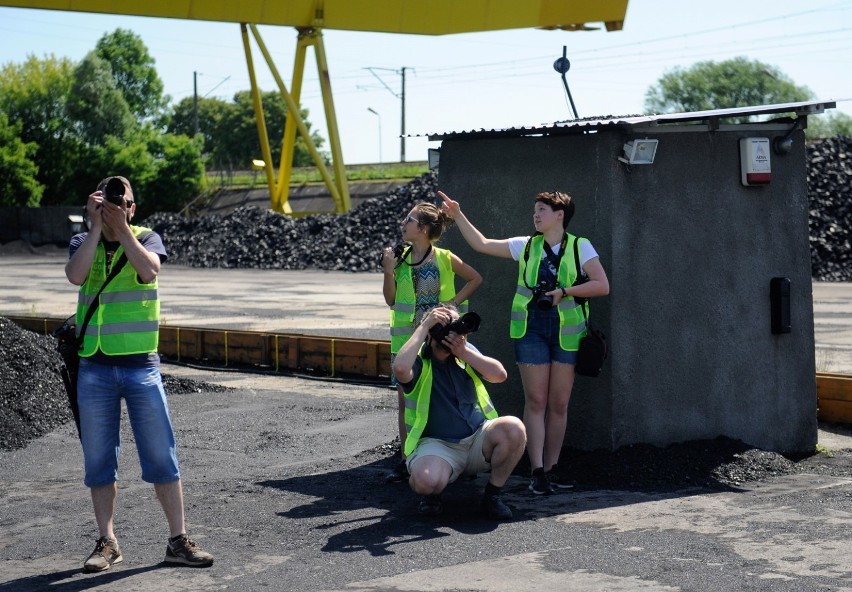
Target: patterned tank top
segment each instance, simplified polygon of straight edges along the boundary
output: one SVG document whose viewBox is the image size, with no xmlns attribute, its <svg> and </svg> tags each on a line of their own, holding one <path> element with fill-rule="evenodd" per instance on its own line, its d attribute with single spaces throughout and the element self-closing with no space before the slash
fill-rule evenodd
<svg viewBox="0 0 852 592">
<path fill-rule="evenodd" d="M 413 279 L 415 290 L 416 299 L 415 310 L 415 326 L 419 325 L 427 313 L 433 308 L 440 304 L 440 277 L 439 270 L 434 257 L 413 270 Z"/>
</svg>

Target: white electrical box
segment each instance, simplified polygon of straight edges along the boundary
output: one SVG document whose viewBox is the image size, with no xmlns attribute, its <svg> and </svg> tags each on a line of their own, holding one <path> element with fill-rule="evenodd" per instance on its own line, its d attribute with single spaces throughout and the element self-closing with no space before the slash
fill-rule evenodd
<svg viewBox="0 0 852 592">
<path fill-rule="evenodd" d="M 771 178 L 770 143 L 769 138 L 754 137 L 740 139 L 741 175 L 741 181 L 744 186 L 750 186 L 769 185 Z"/>
</svg>

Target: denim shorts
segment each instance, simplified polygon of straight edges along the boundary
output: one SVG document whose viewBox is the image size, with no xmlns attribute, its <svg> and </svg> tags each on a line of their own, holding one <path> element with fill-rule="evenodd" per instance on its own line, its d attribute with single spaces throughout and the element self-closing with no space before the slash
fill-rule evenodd
<svg viewBox="0 0 852 592">
<path fill-rule="evenodd" d="M 544 311 L 533 306 L 528 309 L 527 328 L 524 336 L 513 340 L 514 344 L 516 363 L 521 364 L 541 365 L 555 362 L 576 365 L 577 351 L 566 351 L 561 348 L 559 341 L 560 321 L 557 307 Z"/>
<path fill-rule="evenodd" d="M 149 483 L 170 483 L 180 479 L 175 439 L 160 373 L 158 367 L 130 368 L 95 363 L 83 358 L 80 362 L 78 382 L 78 399 L 81 423 L 81 441 L 84 457 L 84 482 L 87 487 L 99 487 L 117 482 L 120 451 L 121 398 L 125 402 L 139 457 L 143 480 Z"/>
</svg>

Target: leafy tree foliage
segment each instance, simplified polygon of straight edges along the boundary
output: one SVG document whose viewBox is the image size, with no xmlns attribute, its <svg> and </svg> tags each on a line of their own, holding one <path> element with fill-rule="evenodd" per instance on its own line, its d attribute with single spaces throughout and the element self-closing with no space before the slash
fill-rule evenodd
<svg viewBox="0 0 852 592">
<path fill-rule="evenodd" d="M 82 143 L 69 124 L 66 105 L 73 81 L 74 64 L 66 58 L 47 57 L 43 60 L 30 55 L 23 64 L 5 64 L 0 71 L 0 111 L 6 114 L 9 120 L 20 123 L 20 140 L 25 143 L 33 143 L 38 147 L 33 159 L 38 165 L 38 180 L 44 187 L 42 203 L 48 205 L 61 203 L 66 195 L 68 179 L 72 176 L 83 147 Z"/>
<path fill-rule="evenodd" d="M 43 188 L 35 178 L 38 168 L 32 159 L 35 154 L 37 146 L 33 143 L 25 143 L 20 139 L 21 123 L 10 124 L 7 115 L 0 110 L 0 205 L 11 206 L 38 206 L 42 196 Z"/>
<path fill-rule="evenodd" d="M 229 103 L 216 98 L 204 98 L 198 100 L 198 129 L 204 140 L 204 150 L 213 168 L 228 170 L 249 168 L 252 160 L 262 158 L 253 103 L 250 91 L 240 91 L 234 95 L 233 101 Z M 276 164 L 281 160 L 281 142 L 287 114 L 286 104 L 278 92 L 261 92 L 261 98 L 272 157 Z M 187 98 L 176 104 L 168 130 L 172 132 L 193 135 L 195 130 L 193 98 Z M 309 166 L 314 164 L 304 140 L 298 133 L 294 150 L 294 166 Z M 311 139 L 318 150 L 325 141 L 317 133 L 311 133 Z M 310 133 L 311 125 L 307 120 L 308 111 L 304 108 L 300 113 Z"/>
<path fill-rule="evenodd" d="M 677 68 L 665 74 L 657 83 L 646 91 L 645 108 L 647 112 L 658 113 L 686 112 L 807 101 L 815 98 L 807 87 L 797 85 L 777 68 L 760 62 L 740 57 L 721 62 L 706 61 L 697 63 L 689 68 Z M 852 118 L 842 113 L 828 113 L 824 115 L 809 117 L 805 136 L 809 139 L 852 135 Z M 748 122 L 750 117 L 729 118 L 736 122 Z"/>
<path fill-rule="evenodd" d="M 14 133 L 17 143 L 3 139 L 2 146 L 20 162 L 21 187 L 29 187 L 29 196 L 41 195 L 40 186 L 44 188 L 41 204 L 81 204 L 104 176 L 120 174 L 130 179 L 138 199 L 142 195 L 139 210 L 151 212 L 160 209 L 176 210 L 199 193 L 204 183 L 204 172 L 199 141 L 166 133 L 154 126 L 154 119 L 162 114 L 166 101 L 162 94 L 162 86 L 146 48 L 135 34 L 120 30 L 99 40 L 96 49 L 76 65 L 66 59 L 29 57 L 23 65 L 7 64 L 0 71 L 0 111 L 17 123 L 15 127 L 5 126 L 3 134 Z M 21 157 L 21 147 L 32 153 L 29 168 Z M 37 204 L 28 196 L 23 203 L 20 190 L 15 196 L 19 203 Z M 28 186 L 22 180 L 28 175 L 35 178 L 35 185 Z"/>
<path fill-rule="evenodd" d="M 163 84 L 155 69 L 155 61 L 150 55 L 141 38 L 131 31 L 118 28 L 113 33 L 105 35 L 97 42 L 95 52 L 98 56 L 110 64 L 117 88 L 121 91 L 132 113 L 141 121 L 160 115 L 169 102 L 168 97 L 163 95 Z"/>
<path fill-rule="evenodd" d="M 831 111 L 817 116 L 812 116 L 808 117 L 808 127 L 806 130 L 806 137 L 809 139 L 817 139 L 841 136 L 852 137 L 852 117 L 844 113 Z"/>
<path fill-rule="evenodd" d="M 645 96 L 645 107 L 648 112 L 663 113 L 686 112 L 792 102 L 809 100 L 814 97 L 809 89 L 796 85 L 776 67 L 739 57 L 721 62 L 706 61 L 697 63 L 687 69 L 677 68 L 663 75 L 656 85 L 649 88 Z"/>
<path fill-rule="evenodd" d="M 74 73 L 74 80 L 67 103 L 68 116 L 76 125 L 77 132 L 82 140 L 89 145 L 97 144 L 109 135 L 124 138 L 137 124 L 123 93 L 116 85 L 110 65 L 91 51 L 76 67 Z"/>
</svg>

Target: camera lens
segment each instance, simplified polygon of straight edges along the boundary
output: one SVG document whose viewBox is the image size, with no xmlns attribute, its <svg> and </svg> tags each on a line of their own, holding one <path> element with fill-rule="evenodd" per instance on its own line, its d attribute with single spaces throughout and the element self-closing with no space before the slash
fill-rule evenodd
<svg viewBox="0 0 852 592">
<path fill-rule="evenodd" d="M 124 183 L 119 179 L 113 176 L 107 183 L 104 192 L 106 200 L 116 205 L 122 206 L 124 203 L 125 190 L 126 190 Z"/>
</svg>

